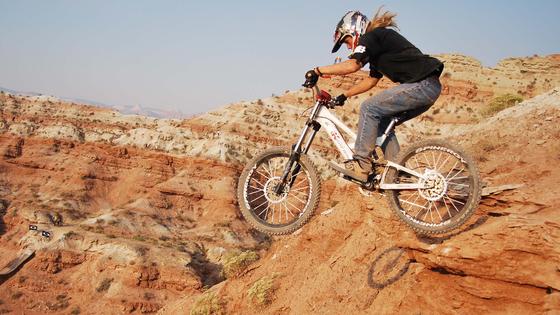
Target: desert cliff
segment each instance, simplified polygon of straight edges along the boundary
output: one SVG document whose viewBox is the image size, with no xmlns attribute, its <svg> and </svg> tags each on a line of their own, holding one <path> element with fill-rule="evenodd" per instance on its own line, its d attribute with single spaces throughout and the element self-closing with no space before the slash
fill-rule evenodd
<svg viewBox="0 0 560 315">
<path fill-rule="evenodd" d="M 271 238 L 252 229 L 240 216 L 235 195 L 237 180 L 244 163 L 265 147 L 293 144 L 305 121 L 304 110 L 313 105 L 310 92 L 302 89 L 259 100 L 232 104 L 205 114 L 184 120 L 125 115 L 107 109 L 61 101 L 53 97 L 0 94 L 0 268 L 26 250 L 34 252 L 15 270 L 0 278 L 0 313 L 52 314 L 193 313 L 206 300 L 213 313 L 235 314 L 378 313 L 462 313 L 485 312 L 532 314 L 560 312 L 560 220 L 558 216 L 560 168 L 560 55 L 509 58 L 488 69 L 472 58 L 456 54 L 439 56 L 445 63 L 443 95 L 426 114 L 399 127 L 400 145 L 429 137 L 444 138 L 460 144 L 476 158 L 487 189 L 476 215 L 462 229 L 445 236 L 420 237 L 398 220 L 381 196 L 363 197 L 353 185 L 337 177 L 325 162 L 337 154 L 325 136 L 317 137 L 311 153 L 325 180 L 320 205 L 312 221 L 291 236 Z M 351 100 L 335 113 L 351 126 L 355 126 L 361 100 L 392 84 L 383 80 L 379 87 Z M 324 89 L 335 95 L 362 77 L 365 73 L 319 81 Z M 507 94 L 524 101 L 500 111 L 494 109 L 492 101 Z M 262 300 L 256 297 L 255 288 L 262 288 Z"/>
</svg>

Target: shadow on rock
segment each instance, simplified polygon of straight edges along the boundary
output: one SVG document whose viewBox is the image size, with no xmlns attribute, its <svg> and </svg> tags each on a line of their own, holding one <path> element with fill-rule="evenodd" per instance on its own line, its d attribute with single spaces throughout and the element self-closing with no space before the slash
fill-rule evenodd
<svg viewBox="0 0 560 315">
<path fill-rule="evenodd" d="M 251 236 L 256 243 L 257 244 L 256 249 L 269 249 L 272 243 L 272 238 L 269 236 L 255 229 L 250 229 L 249 232 Z"/>
<path fill-rule="evenodd" d="M 192 260 L 189 265 L 196 271 L 201 280 L 204 287 L 210 287 L 225 280 L 222 274 L 223 266 L 218 264 L 210 262 L 204 254 L 200 252 L 196 252 L 192 254 Z"/>
<path fill-rule="evenodd" d="M 377 289 L 381 289 L 399 280 L 408 270 L 411 261 L 406 253 L 406 251 L 398 247 L 391 247 L 381 253 L 371 264 L 368 274 L 368 285 L 373 288 Z"/>
<path fill-rule="evenodd" d="M 0 236 L 6 233 L 6 226 L 4 221 L 3 218 L 6 215 L 8 207 L 9 207 L 9 201 L 2 199 L 0 199 Z"/>
<path fill-rule="evenodd" d="M 474 229 L 482 225 L 488 220 L 488 216 L 483 216 L 478 218 L 475 222 L 469 225 L 454 232 L 450 233 L 440 236 L 429 236 L 417 234 L 418 240 L 424 243 L 429 244 L 440 244 L 449 239 L 455 236 L 460 234 Z"/>
<path fill-rule="evenodd" d="M 13 276 L 18 273 L 19 270 L 23 268 L 24 265 L 32 259 L 35 255 L 34 251 L 25 256 L 21 255 L 17 257 L 11 261 L 5 266 L 0 266 L 0 274 L 0 285 L 1 285 L 8 280 Z M 8 272 L 4 273 L 4 272 L 7 268 Z"/>
</svg>

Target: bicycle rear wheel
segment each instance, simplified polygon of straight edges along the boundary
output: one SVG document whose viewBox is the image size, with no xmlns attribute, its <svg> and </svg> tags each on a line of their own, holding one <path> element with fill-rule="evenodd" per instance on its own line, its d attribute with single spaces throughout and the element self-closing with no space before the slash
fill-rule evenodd
<svg viewBox="0 0 560 315">
<path fill-rule="evenodd" d="M 290 150 L 284 146 L 267 150 L 256 157 L 247 164 L 239 179 L 237 196 L 241 212 L 244 217 L 253 227 L 262 232 L 271 235 L 290 234 L 305 224 L 310 218 L 318 204 L 320 193 L 320 180 L 315 167 L 305 155 L 301 155 L 299 160 L 294 163 L 291 173 L 298 167 L 297 175 L 292 177 L 291 183 L 285 187 L 282 193 L 276 194 L 275 189 L 281 179 L 282 174 L 290 157 Z"/>
<path fill-rule="evenodd" d="M 481 196 L 480 174 L 474 160 L 460 148 L 445 141 L 439 140 L 428 140 L 412 146 L 398 155 L 396 162 L 423 175 L 423 179 L 413 176 L 408 173 L 391 168 L 388 172 L 386 178 L 386 183 L 424 183 L 431 188 L 411 190 L 389 190 L 387 196 L 389 203 L 398 216 L 416 231 L 422 234 L 434 234 L 448 232 L 460 226 L 468 220 L 476 210 Z"/>
</svg>

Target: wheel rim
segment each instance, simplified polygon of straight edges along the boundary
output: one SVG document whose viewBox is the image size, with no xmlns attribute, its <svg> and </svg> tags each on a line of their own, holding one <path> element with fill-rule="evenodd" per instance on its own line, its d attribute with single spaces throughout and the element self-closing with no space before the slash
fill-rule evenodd
<svg viewBox="0 0 560 315">
<path fill-rule="evenodd" d="M 289 225 L 297 221 L 306 210 L 311 198 L 312 189 L 313 189 L 310 175 L 308 171 L 302 166 L 292 185 L 286 186 L 280 194 L 275 194 L 275 189 L 280 182 L 282 174 L 289 158 L 284 155 L 274 155 L 262 160 L 251 169 L 246 180 L 243 193 L 246 207 L 255 218 L 265 225 L 276 227 Z"/>
<path fill-rule="evenodd" d="M 423 175 L 423 178 L 419 179 L 401 171 L 397 173 L 394 180 L 398 183 L 418 183 L 427 185 L 425 189 L 396 191 L 394 198 L 402 214 L 414 223 L 428 227 L 441 227 L 449 224 L 462 213 L 467 210 L 474 188 L 474 179 L 472 171 L 466 160 L 454 151 L 448 148 L 436 146 L 418 148 L 403 160 L 403 165 Z"/>
</svg>

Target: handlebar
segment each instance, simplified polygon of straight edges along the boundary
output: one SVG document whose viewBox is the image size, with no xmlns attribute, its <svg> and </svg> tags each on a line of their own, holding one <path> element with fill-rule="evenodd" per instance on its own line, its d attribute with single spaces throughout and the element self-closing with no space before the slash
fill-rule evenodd
<svg viewBox="0 0 560 315">
<path fill-rule="evenodd" d="M 319 88 L 317 84 L 311 87 L 308 86 L 307 81 L 303 84 L 304 87 L 308 87 L 312 90 L 313 94 L 313 98 L 315 101 L 319 101 L 329 108 L 334 108 L 335 106 L 333 103 L 333 99 L 331 95 L 327 92 Z"/>
</svg>

